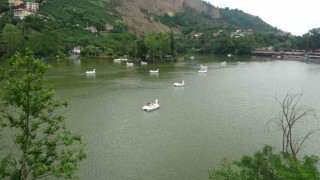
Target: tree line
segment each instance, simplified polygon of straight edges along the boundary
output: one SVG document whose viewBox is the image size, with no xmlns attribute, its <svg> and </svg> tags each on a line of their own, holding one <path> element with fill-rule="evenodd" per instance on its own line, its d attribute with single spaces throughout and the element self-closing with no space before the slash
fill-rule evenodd
<svg viewBox="0 0 320 180">
<path fill-rule="evenodd" d="M 31 26 L 36 30 L 34 23 L 38 21 L 28 20 L 22 25 L 6 24 L 2 30 L 2 35 L 0 38 L 0 56 L 11 56 L 17 51 L 21 51 L 27 47 L 34 52 L 37 57 L 51 56 L 55 56 L 62 53 L 67 54 L 76 46 L 80 45 L 82 48 L 82 56 L 96 56 L 103 55 L 109 57 L 116 57 L 128 55 L 134 58 L 144 58 L 149 57 L 153 60 L 159 61 L 163 60 L 166 55 L 174 56 L 178 53 L 184 53 L 192 51 L 196 53 L 233 54 L 249 54 L 256 48 L 272 46 L 276 50 L 281 50 L 285 51 L 293 49 L 297 49 L 312 50 L 320 48 L 320 29 L 313 29 L 302 36 L 279 35 L 272 33 L 251 33 L 235 38 L 230 35 L 233 30 L 227 29 L 220 31 L 218 35 L 214 36 L 211 28 L 205 30 L 200 38 L 193 38 L 188 34 L 183 34 L 163 33 L 155 31 L 151 31 L 144 35 L 139 37 L 124 33 L 111 33 L 106 35 L 100 34 L 91 34 L 80 29 L 79 32 L 86 34 L 82 39 L 77 39 L 83 42 L 75 43 L 72 39 L 66 38 L 61 40 L 63 33 L 45 30 L 41 31 L 32 30 L 30 31 L 25 31 L 26 26 Z M 99 42 L 90 40 L 95 38 L 100 39 Z M 90 38 L 86 38 L 89 34 Z"/>
</svg>

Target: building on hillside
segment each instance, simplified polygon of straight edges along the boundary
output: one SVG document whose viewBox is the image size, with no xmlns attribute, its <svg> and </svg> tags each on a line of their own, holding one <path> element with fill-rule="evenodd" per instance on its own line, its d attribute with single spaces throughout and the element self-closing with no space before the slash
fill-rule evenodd
<svg viewBox="0 0 320 180">
<path fill-rule="evenodd" d="M 244 35 L 244 33 L 239 29 L 240 30 L 236 30 L 236 31 L 231 33 L 231 38 L 237 38 L 245 36 Z"/>
<path fill-rule="evenodd" d="M 32 14 L 31 12 L 25 9 L 19 8 L 17 9 L 15 9 L 14 12 L 14 18 L 21 19 L 22 20 L 26 17 Z"/>
<path fill-rule="evenodd" d="M 27 10 L 36 12 L 39 8 L 39 4 L 37 3 L 31 2 L 27 2 L 26 4 L 26 8 Z"/>
<path fill-rule="evenodd" d="M 224 30 L 220 30 L 216 32 L 215 31 L 212 35 L 214 36 L 212 37 L 218 37 L 223 31 Z"/>
<path fill-rule="evenodd" d="M 251 29 L 248 29 L 244 31 L 246 32 L 244 33 L 249 34 L 253 34 L 255 32 Z"/>
<path fill-rule="evenodd" d="M 267 46 L 269 47 L 261 47 L 254 50 L 258 51 L 272 51 L 275 49 L 271 46 Z"/>
<path fill-rule="evenodd" d="M 24 3 L 22 2 L 24 1 L 18 0 L 8 0 L 9 7 L 10 6 L 18 6 Z"/>
<path fill-rule="evenodd" d="M 198 32 L 194 34 L 194 38 L 197 39 L 201 38 L 203 35 L 203 33 L 202 32 Z"/>
<path fill-rule="evenodd" d="M 203 37 L 203 33 L 201 32 L 197 32 L 193 31 L 189 33 L 186 38 L 193 39 L 197 39 L 197 40 Z"/>
<path fill-rule="evenodd" d="M 97 33 L 97 29 L 96 28 L 92 26 L 87 26 L 89 27 L 85 27 L 84 30 L 90 31 L 92 33 Z"/>
<path fill-rule="evenodd" d="M 107 23 L 106 25 L 105 23 L 104 29 L 105 27 L 105 31 L 112 31 L 113 29 L 113 25 Z"/>
<path fill-rule="evenodd" d="M 81 52 L 81 50 L 80 46 L 78 46 L 74 47 L 74 49 L 72 51 L 73 54 L 79 55 Z"/>
</svg>

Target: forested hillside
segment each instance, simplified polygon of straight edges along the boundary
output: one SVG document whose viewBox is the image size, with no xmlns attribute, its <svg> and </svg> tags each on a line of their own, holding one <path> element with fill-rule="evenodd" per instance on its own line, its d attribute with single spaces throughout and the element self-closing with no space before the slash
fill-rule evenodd
<svg viewBox="0 0 320 180">
<path fill-rule="evenodd" d="M 67 0 L 69 1 L 60 0 L 48 1 L 40 3 L 39 9 L 34 16 L 28 16 L 23 20 L 18 19 L 13 17 L 13 10 L 20 7 L 9 8 L 6 0 L 1 0 L 1 8 L 0 28 L 4 36 L 0 39 L 3 46 L 0 46 L 0 54 L 4 55 L 8 53 L 13 49 L 20 50 L 28 47 L 35 52 L 36 55 L 49 56 L 55 55 L 59 50 L 65 53 L 67 53 L 76 46 L 96 48 L 99 47 L 99 53 L 105 51 L 109 48 L 119 52 L 126 51 L 126 44 L 135 38 L 133 34 L 129 33 L 126 27 L 121 21 L 114 10 L 114 7 L 118 5 L 120 1 L 114 0 L 105 1 L 103 0 L 92 1 L 80 0 Z M 96 28 L 98 32 L 94 33 L 83 29 L 88 26 L 92 26 Z M 113 30 L 107 33 L 104 26 L 108 23 L 113 25 Z M 11 35 L 16 37 L 18 43 L 14 43 L 10 41 Z M 15 27 L 7 26 L 11 24 Z"/>
<path fill-rule="evenodd" d="M 134 55 L 139 54 L 137 48 L 140 45 L 136 42 L 145 42 L 140 36 L 158 41 L 156 37 L 146 37 L 152 32 L 165 40 L 169 37 L 176 42 L 171 42 L 171 50 L 182 52 L 192 49 L 198 52 L 230 53 L 231 52 L 248 53 L 255 47 L 276 46 L 280 49 L 290 48 L 293 44 L 286 43 L 290 39 L 276 34 L 281 31 L 271 26 L 258 17 L 246 13 L 240 10 L 221 9 L 201 0 L 95 0 L 91 1 L 83 0 L 51 0 L 47 1 L 37 0 L 39 8 L 35 14 L 28 16 L 21 20 L 13 16 L 15 8 L 24 8 L 24 4 L 17 7 L 9 7 L 7 0 L 0 0 L 0 29 L 1 33 L 0 40 L 0 56 L 9 55 L 15 51 L 24 49 L 28 47 L 39 56 L 55 56 L 56 54 L 67 53 L 75 47 L 80 46 L 84 51 L 86 55 L 120 56 L 129 54 Z M 239 29 L 243 33 L 250 28 L 254 34 L 238 39 L 231 39 L 230 35 Z M 202 35 L 194 39 L 196 32 Z M 159 35 L 158 33 L 169 33 L 166 35 Z M 216 37 L 217 33 L 222 35 Z M 241 49 L 240 46 L 247 46 Z"/>
<path fill-rule="evenodd" d="M 135 37 L 128 32 L 124 24 L 118 19 L 116 11 L 114 11 L 114 7 L 119 5 L 120 1 L 116 0 L 98 0 L 94 1 L 78 0 L 70 0 L 66 1 L 62 0 L 55 0 L 42 5 L 39 14 L 40 14 L 48 19 L 45 24 L 49 24 L 49 28 L 57 33 L 60 39 L 64 44 L 68 44 L 68 49 L 73 48 L 73 46 L 79 45 L 83 46 L 90 45 L 98 46 L 103 48 L 112 47 L 123 47 L 124 40 L 131 40 Z M 97 29 L 97 33 L 92 33 L 83 29 L 86 27 L 90 27 L 91 25 Z M 107 33 L 104 26 L 108 23 L 112 24 L 113 28 L 111 32 Z"/>
<path fill-rule="evenodd" d="M 233 9 L 225 8 L 223 9 L 219 9 L 220 12 L 222 16 L 221 20 L 226 22 L 229 24 L 242 29 L 251 29 L 255 31 L 256 32 L 272 32 L 276 33 L 278 30 L 265 22 L 260 18 L 257 16 L 253 16 L 242 11 L 237 9 Z"/>
</svg>

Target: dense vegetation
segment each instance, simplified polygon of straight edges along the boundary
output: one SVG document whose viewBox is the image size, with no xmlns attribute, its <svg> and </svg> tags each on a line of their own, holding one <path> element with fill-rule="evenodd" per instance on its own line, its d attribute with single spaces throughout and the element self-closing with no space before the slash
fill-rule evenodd
<svg viewBox="0 0 320 180">
<path fill-rule="evenodd" d="M 318 167 L 319 159 L 317 156 L 305 156 L 301 159 L 295 157 L 291 154 L 284 152 L 275 153 L 272 147 L 266 145 L 262 150 L 255 152 L 253 156 L 245 155 L 242 157 L 240 161 L 236 161 L 232 163 L 229 163 L 225 161 L 220 169 L 214 169 L 209 171 L 209 179 L 216 180 L 237 180 L 260 179 L 258 180 L 268 179 L 272 180 L 295 179 L 303 180 L 318 179 L 320 178 L 320 174 L 317 167 Z"/>
<path fill-rule="evenodd" d="M 320 129 L 318 129 L 317 125 L 312 129 L 305 128 L 301 132 L 295 128 L 303 123 L 309 123 L 314 120 L 316 124 L 320 123 L 314 109 L 306 106 L 300 106 L 299 103 L 303 94 L 304 93 L 299 93 L 295 94 L 290 92 L 281 100 L 277 100 L 281 108 L 281 110 L 278 118 L 275 118 L 270 121 L 267 126 L 274 124 L 277 126 L 278 130 L 282 132 L 282 137 L 280 136 L 282 143 L 282 151 L 275 153 L 271 146 L 265 146 L 262 151 L 258 151 L 252 156 L 244 155 L 240 161 L 236 161 L 232 163 L 224 162 L 221 168 L 209 170 L 209 179 L 227 179 L 236 180 L 259 179 L 281 180 L 284 179 L 297 179 L 301 180 L 318 179 L 320 178 L 320 173 L 318 168 L 319 162 L 319 157 L 312 155 L 311 156 L 305 155 L 302 156 L 298 154 L 304 145 L 306 140 L 310 140 L 310 136 L 316 134 Z"/>
<path fill-rule="evenodd" d="M 13 19 L 13 10 L 8 8 L 7 1 L 1 0 L 0 8 L 3 15 L 0 19 L 2 32 L 1 43 L 5 46 L 0 46 L 0 55 L 12 55 L 14 51 L 23 49 L 28 46 L 37 56 L 55 56 L 60 49 L 63 53 L 67 53 L 76 46 L 86 47 L 87 46 L 99 47 L 99 54 L 106 52 L 109 48 L 113 49 L 113 53 L 122 55 L 122 54 L 127 52 L 127 43 L 132 41 L 136 38 L 127 31 L 124 24 L 117 20 L 116 16 L 110 15 L 113 11 L 113 7 L 118 1 L 114 0 L 104 1 L 98 1 L 94 3 L 87 1 L 65 1 L 61 0 L 49 1 L 46 3 L 41 3 L 40 8 L 35 16 L 29 16 L 22 20 Z M 9 26 L 11 24 L 15 26 L 14 30 L 21 40 L 14 49 L 12 44 L 8 47 L 7 43 L 11 43 L 10 39 L 14 38 L 12 33 L 5 33 Z M 87 26 L 95 26 L 99 33 L 92 33 L 83 29 Z M 108 23 L 113 24 L 113 30 L 107 33 L 104 29 L 104 25 Z"/>
<path fill-rule="evenodd" d="M 265 22 L 260 18 L 257 16 L 253 16 L 242 11 L 237 9 L 233 9 L 225 8 L 224 9 L 220 9 L 220 12 L 223 18 L 221 19 L 239 28 L 244 29 L 251 29 L 255 31 L 256 32 L 272 32 L 276 33 L 279 31 L 278 29 L 273 27 Z"/>
<path fill-rule="evenodd" d="M 294 43 L 297 48 L 309 50 L 319 49 L 320 47 L 320 28 L 313 28 L 315 29 L 311 29 L 308 33 L 305 34 L 301 37 L 296 37 L 294 41 Z"/>
</svg>

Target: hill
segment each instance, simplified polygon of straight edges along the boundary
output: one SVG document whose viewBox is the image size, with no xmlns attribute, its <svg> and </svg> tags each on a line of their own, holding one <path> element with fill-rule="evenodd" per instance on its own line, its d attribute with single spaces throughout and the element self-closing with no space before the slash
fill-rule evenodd
<svg viewBox="0 0 320 180">
<path fill-rule="evenodd" d="M 256 32 L 270 32 L 275 30 L 275 28 L 263 21 L 260 17 L 251 15 L 242 11 L 243 10 L 225 8 L 223 9 L 219 9 L 219 11 L 221 14 L 221 19 L 231 25 L 233 25 L 242 29 L 251 29 L 255 31 Z"/>
<path fill-rule="evenodd" d="M 34 0 L 40 4 L 39 10 L 32 16 L 28 16 L 23 20 L 19 20 L 13 17 L 13 10 L 20 7 L 9 8 L 6 0 L 0 0 L 0 28 L 3 32 L 6 24 L 12 24 L 16 26 L 23 35 L 23 43 L 19 43 L 19 48 L 31 46 L 35 48 L 41 54 L 53 54 L 60 50 L 67 52 L 75 47 L 79 45 L 83 47 L 90 45 L 90 48 L 99 47 L 99 52 L 107 52 L 113 55 L 120 55 L 128 52 L 130 44 L 139 36 L 144 35 L 152 30 L 160 32 L 173 32 L 177 34 L 187 35 L 191 32 L 200 31 L 210 35 L 214 31 L 225 29 L 228 31 L 233 31 L 237 29 L 251 29 L 257 32 L 273 32 L 274 28 L 266 23 L 258 17 L 250 15 L 238 10 L 220 9 L 202 0 L 95 0 L 88 1 L 86 0 L 49 0 L 45 1 L 41 0 Z M 90 32 L 84 28 L 93 26 L 96 30 Z M 47 41 L 52 41 L 53 38 L 55 46 L 49 46 Z M 7 52 L 4 45 L 2 50 L 0 46 L 0 54 Z M 50 47 L 50 50 L 40 49 Z M 106 25 L 109 25 L 110 29 L 106 29 Z"/>
<path fill-rule="evenodd" d="M 161 1 L 155 0 L 129 0 L 131 1 L 122 0 L 118 7 L 116 9 L 122 20 L 128 27 L 131 32 L 138 34 L 142 34 L 151 29 L 153 29 L 164 32 L 168 32 L 172 30 L 175 32 L 179 32 L 184 29 L 197 26 L 220 26 L 244 29 L 251 29 L 258 32 L 267 32 L 275 29 L 258 17 L 245 13 L 239 10 L 220 9 L 202 0 L 165 0 Z"/>
<path fill-rule="evenodd" d="M 245 13 L 239 10 L 219 9 L 212 5 L 202 0 L 139 0 L 96 0 L 92 1 L 78 0 L 70 0 L 66 1 L 60 0 L 56 0 L 46 3 L 42 3 L 39 13 L 40 14 L 50 18 L 54 21 L 58 20 L 65 25 L 76 25 L 83 28 L 90 25 L 95 26 L 99 31 L 103 30 L 106 23 L 112 23 L 115 27 L 114 31 L 119 32 L 123 31 L 123 24 L 129 32 L 140 35 L 152 30 L 163 32 L 168 32 L 173 31 L 178 33 L 187 28 L 198 26 L 220 26 L 247 29 L 251 29 L 258 32 L 268 32 L 275 29 L 258 17 Z"/>
<path fill-rule="evenodd" d="M 153 29 L 164 32 L 168 32 L 173 29 L 175 32 L 179 32 L 179 27 L 180 27 L 188 24 L 183 24 L 191 18 L 186 17 L 186 12 L 192 9 L 192 14 L 188 14 L 200 21 L 197 23 L 204 24 L 212 24 L 213 19 L 221 17 L 218 9 L 200 0 L 166 0 L 162 1 L 154 0 L 139 0 L 127 1 L 123 0 L 121 5 L 116 8 L 117 12 L 121 15 L 121 18 L 130 30 L 138 34 L 142 34 L 151 29 Z M 210 20 L 207 20 L 209 16 Z"/>
</svg>

